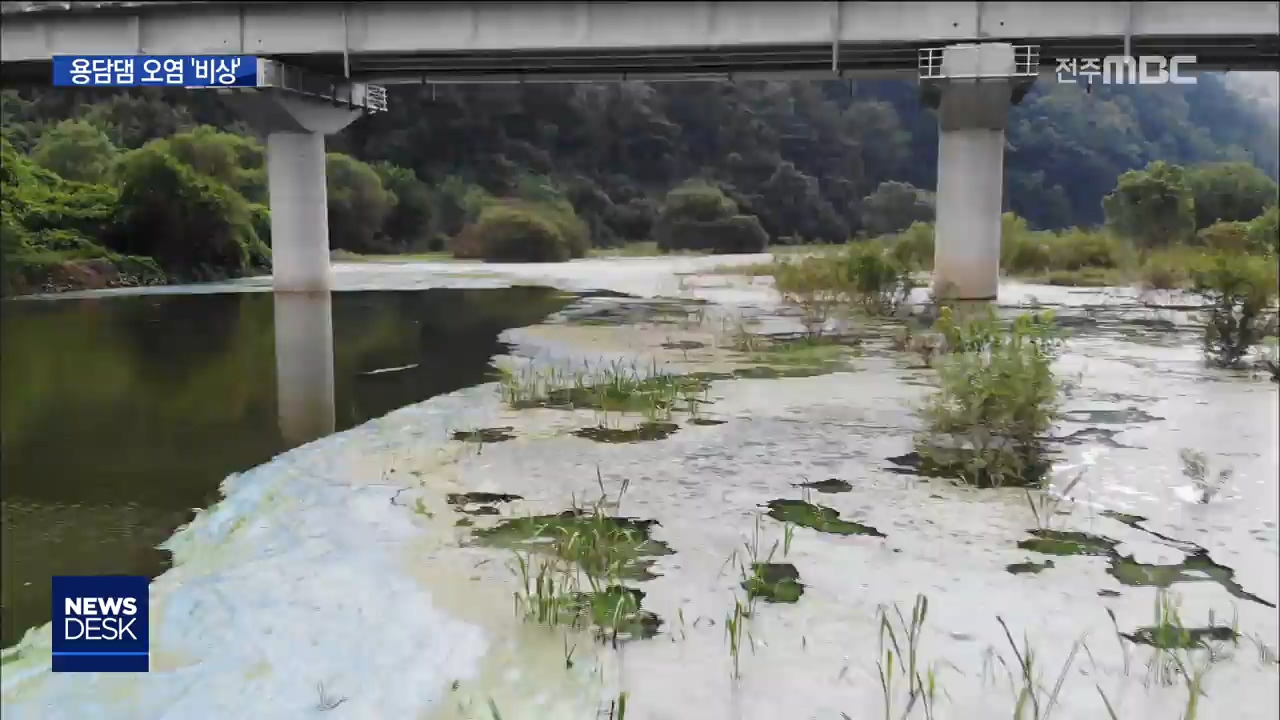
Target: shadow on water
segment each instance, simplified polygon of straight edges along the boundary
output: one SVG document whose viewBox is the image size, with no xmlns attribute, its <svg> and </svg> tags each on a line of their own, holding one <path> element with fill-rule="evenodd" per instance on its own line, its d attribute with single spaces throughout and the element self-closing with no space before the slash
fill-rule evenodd
<svg viewBox="0 0 1280 720">
<path fill-rule="evenodd" d="M 440 394 L 486 382 L 491 357 L 508 351 L 496 338 L 505 329 L 535 324 L 573 299 L 551 289 L 522 287 L 506 289 L 336 293 L 332 295 L 285 297 L 265 293 L 131 296 L 0 303 L 0 473 L 3 485 L 3 589 L 0 645 L 14 644 L 26 629 L 49 621 L 51 574 L 159 574 L 168 567 L 168 554 L 155 548 L 199 509 L 217 501 L 220 480 L 299 445 Z"/>
</svg>

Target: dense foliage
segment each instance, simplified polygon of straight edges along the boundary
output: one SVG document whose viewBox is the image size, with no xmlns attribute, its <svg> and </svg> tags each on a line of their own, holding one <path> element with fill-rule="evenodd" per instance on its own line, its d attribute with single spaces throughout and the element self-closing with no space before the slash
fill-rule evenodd
<svg viewBox="0 0 1280 720">
<path fill-rule="evenodd" d="M 524 226 L 547 252 L 514 250 L 495 238 L 496 255 L 534 259 L 562 257 L 561 241 L 547 242 L 541 227 L 554 224 L 571 258 L 595 247 L 655 239 L 666 249 L 755 250 L 768 243 L 843 242 L 858 235 L 913 234 L 915 245 L 895 244 L 894 252 L 926 254 L 932 235 L 918 229 L 932 220 L 937 124 L 910 82 L 722 83 L 396 87 L 387 113 L 361 120 L 329 140 L 330 247 L 363 253 L 454 251 L 486 258 L 475 237 L 507 235 Z M 213 94 L 163 90 L 34 90 L 3 92 L 0 121 L 12 151 L 48 173 L 6 174 L 6 181 L 41 182 L 43 190 L 4 188 L 16 201 L 72 181 L 94 183 L 94 190 L 70 194 L 113 201 L 97 211 L 112 222 L 80 230 L 74 247 L 8 224 L 7 236 L 18 237 L 41 259 L 43 271 L 6 253 L 6 281 L 27 288 L 57 262 L 148 248 L 171 278 L 243 273 L 266 261 L 260 245 L 271 243 L 263 147 Z M 1274 203 L 1279 144 L 1273 120 L 1209 75 L 1195 86 L 1098 87 L 1088 96 L 1076 85 L 1041 83 L 1010 113 L 1006 204 L 1033 228 L 1056 229 L 1102 223 L 1142 248 L 1187 241 L 1220 242 L 1241 229 L 1196 235 L 1217 222 L 1247 222 Z M 140 221 L 136 209 L 116 211 L 116 197 L 140 198 L 121 185 L 123 161 L 148 144 L 192 172 L 153 159 L 151 167 L 185 183 L 169 191 L 204 208 L 246 228 L 223 235 L 242 249 L 214 252 L 197 242 L 188 258 L 158 251 L 164 240 L 117 240 L 106 225 Z M 705 218 L 687 215 L 689 192 L 713 195 L 720 214 Z M 1242 242 L 1265 243 L 1273 236 L 1257 229 Z"/>
</svg>

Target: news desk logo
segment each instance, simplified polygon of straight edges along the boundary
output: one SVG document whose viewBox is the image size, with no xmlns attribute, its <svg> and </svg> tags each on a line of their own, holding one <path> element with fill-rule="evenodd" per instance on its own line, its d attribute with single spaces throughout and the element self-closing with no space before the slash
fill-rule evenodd
<svg viewBox="0 0 1280 720">
<path fill-rule="evenodd" d="M 149 579 L 141 576 L 54 576 L 52 580 L 53 596 L 53 623 L 52 668 L 54 672 L 149 672 L 148 593 Z"/>
<path fill-rule="evenodd" d="M 138 55 L 110 56 L 60 56 L 53 57 L 53 85 L 60 87 L 183 87 L 187 88 L 226 87 L 259 87 L 259 60 L 253 56 L 160 56 Z"/>
<path fill-rule="evenodd" d="M 1197 82 L 1196 77 L 1181 74 L 1181 67 L 1197 63 L 1196 56 L 1175 56 L 1168 58 L 1161 56 L 1110 56 L 1103 58 L 1065 58 L 1057 60 L 1057 78 L 1060 83 L 1075 83 L 1082 77 L 1092 84 L 1094 78 L 1100 77 L 1102 85 L 1171 84 L 1193 85 Z"/>
</svg>

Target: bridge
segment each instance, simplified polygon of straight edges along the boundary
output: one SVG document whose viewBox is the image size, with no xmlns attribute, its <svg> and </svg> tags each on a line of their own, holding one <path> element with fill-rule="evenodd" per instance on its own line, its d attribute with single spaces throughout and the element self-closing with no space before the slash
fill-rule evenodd
<svg viewBox="0 0 1280 720">
<path fill-rule="evenodd" d="M 333 92 L 302 94 L 288 81 L 226 97 L 266 137 L 276 290 L 321 290 L 329 288 L 323 138 L 378 105 L 352 98 L 382 97 L 371 84 L 655 81 L 674 80 L 822 79 L 917 75 L 926 102 L 938 109 L 940 128 L 934 289 L 965 299 L 993 298 L 997 288 L 1006 111 L 1041 74 L 1053 74 L 1060 61 L 1111 56 L 1195 56 L 1200 70 L 1280 70 L 1280 2 L 570 2 L 544 3 L 460 2 L 296 2 L 3 2 L 0 54 L 5 82 L 47 81 L 52 57 L 62 54 L 238 54 L 269 58 L 281 78 L 306 77 Z"/>
</svg>

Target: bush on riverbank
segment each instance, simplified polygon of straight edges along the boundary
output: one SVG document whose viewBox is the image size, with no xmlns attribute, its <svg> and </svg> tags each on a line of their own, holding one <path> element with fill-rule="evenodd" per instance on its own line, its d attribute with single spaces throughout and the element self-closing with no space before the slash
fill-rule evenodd
<svg viewBox="0 0 1280 720">
<path fill-rule="evenodd" d="M 560 262 L 585 255 L 588 244 L 586 227 L 566 204 L 503 199 L 489 201 L 481 211 L 477 220 L 463 229 L 453 241 L 451 249 L 455 257 L 500 262 Z"/>
<path fill-rule="evenodd" d="M 215 179 L 200 174 L 156 145 L 149 145 L 123 156 L 117 167 L 116 173 L 121 190 L 112 227 L 104 236 L 104 242 L 111 249 L 122 253 L 152 257 L 175 278 L 185 280 L 205 280 L 240 275 L 269 264 L 269 251 L 255 233 L 250 205 L 239 193 Z"/>
<path fill-rule="evenodd" d="M 672 190 L 666 196 L 662 210 L 654 224 L 654 234 L 660 251 L 709 251 L 715 254 L 753 253 L 764 251 L 770 239 L 756 216 L 740 214 L 738 204 L 717 187 L 700 181 L 690 181 Z"/>
<path fill-rule="evenodd" d="M 106 287 L 119 284 L 153 283 L 163 281 L 164 275 L 150 258 L 135 258 L 112 252 L 98 243 L 98 235 L 112 220 L 117 200 L 115 192 L 107 186 L 68 181 L 34 163 L 6 141 L 0 142 L 0 268 L 0 293 L 5 295 L 83 287 Z"/>
</svg>

